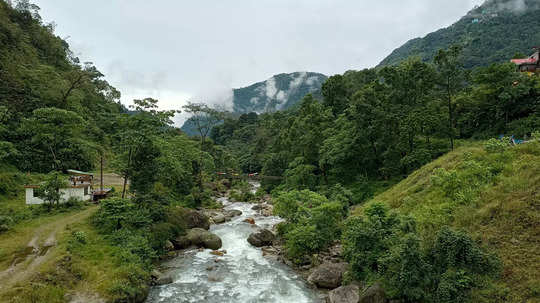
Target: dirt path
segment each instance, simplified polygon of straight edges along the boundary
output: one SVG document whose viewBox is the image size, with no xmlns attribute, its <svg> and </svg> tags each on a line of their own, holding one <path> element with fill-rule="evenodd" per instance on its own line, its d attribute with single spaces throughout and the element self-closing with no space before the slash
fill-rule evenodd
<svg viewBox="0 0 540 303">
<path fill-rule="evenodd" d="M 67 225 L 78 222 L 87 218 L 97 210 L 97 206 L 92 206 L 82 211 L 66 215 L 66 216 L 39 226 L 31 236 L 27 243 L 26 248 L 21 249 L 19 254 L 14 255 L 12 264 L 5 270 L 0 272 L 0 291 L 4 291 L 18 282 L 23 281 L 31 277 L 42 263 L 50 259 L 53 255 L 57 243 L 56 236 L 65 229 Z"/>
</svg>

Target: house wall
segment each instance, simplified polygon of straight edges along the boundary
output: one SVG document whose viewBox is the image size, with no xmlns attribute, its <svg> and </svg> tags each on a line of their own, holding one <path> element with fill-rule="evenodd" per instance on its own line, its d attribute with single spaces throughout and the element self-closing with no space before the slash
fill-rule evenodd
<svg viewBox="0 0 540 303">
<path fill-rule="evenodd" d="M 88 188 L 88 193 L 89 194 L 85 195 L 84 188 L 64 188 L 60 189 L 61 197 L 60 202 L 63 203 L 69 199 L 69 198 L 74 197 L 82 201 L 88 201 L 92 199 L 92 196 L 90 188 Z M 42 204 L 46 202 L 39 198 L 34 196 L 34 188 L 26 188 L 26 204 L 31 205 Z"/>
</svg>

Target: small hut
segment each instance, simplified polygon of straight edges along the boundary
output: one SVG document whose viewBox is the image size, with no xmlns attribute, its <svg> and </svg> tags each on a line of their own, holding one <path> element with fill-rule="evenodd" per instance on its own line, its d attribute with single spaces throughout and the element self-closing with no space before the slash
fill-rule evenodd
<svg viewBox="0 0 540 303">
<path fill-rule="evenodd" d="M 512 59 L 511 62 L 512 62 L 518 66 L 518 70 L 521 72 L 536 73 L 540 72 L 540 47 L 534 47 L 535 51 L 532 55 L 527 58 L 523 59 Z"/>
</svg>

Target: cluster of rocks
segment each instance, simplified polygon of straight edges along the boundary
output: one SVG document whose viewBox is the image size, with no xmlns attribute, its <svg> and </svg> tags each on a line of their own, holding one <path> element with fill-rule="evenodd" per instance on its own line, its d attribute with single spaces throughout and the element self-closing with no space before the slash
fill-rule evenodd
<svg viewBox="0 0 540 303">
<path fill-rule="evenodd" d="M 258 204 L 257 204 L 252 207 L 252 209 L 257 211 L 262 215 L 266 217 L 274 215 L 273 214 L 273 205 L 266 202 Z"/>
<path fill-rule="evenodd" d="M 362 287 L 357 283 L 346 285 L 342 285 L 343 281 L 343 276 L 348 269 L 348 264 L 344 263 L 331 263 L 327 262 L 320 265 L 312 270 L 308 278 L 308 282 L 311 283 L 317 287 L 330 290 L 327 298 L 327 302 L 332 303 L 390 303 L 382 287 L 377 283 L 366 288 Z"/>
<path fill-rule="evenodd" d="M 235 217 L 242 215 L 242 212 L 239 210 L 207 210 L 206 209 L 205 214 L 209 219 L 210 224 L 221 224 L 230 221 Z"/>
<path fill-rule="evenodd" d="M 349 269 L 349 265 L 343 261 L 341 256 L 342 250 L 341 245 L 337 242 L 327 250 L 311 257 L 311 263 L 298 267 L 284 257 L 280 245 L 271 231 L 267 230 L 260 230 L 251 234 L 248 240 L 251 244 L 257 247 L 262 247 L 263 255 L 275 256 L 282 261 L 296 270 L 300 275 L 304 276 L 312 287 L 317 288 L 324 292 L 328 292 L 325 300 L 330 303 L 390 303 L 395 302 L 388 300 L 384 291 L 380 284 L 377 283 L 368 287 L 365 287 L 359 283 L 355 283 L 347 285 L 343 285 L 343 279 L 345 272 Z"/>
</svg>

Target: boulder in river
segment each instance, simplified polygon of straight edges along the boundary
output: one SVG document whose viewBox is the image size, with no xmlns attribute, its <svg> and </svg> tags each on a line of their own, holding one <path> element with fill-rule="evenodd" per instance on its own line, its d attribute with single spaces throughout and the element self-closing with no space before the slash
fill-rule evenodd
<svg viewBox="0 0 540 303">
<path fill-rule="evenodd" d="M 242 211 L 234 209 L 230 210 L 229 210 L 225 212 L 225 217 L 230 219 L 231 218 L 236 217 L 242 215 Z"/>
<path fill-rule="evenodd" d="M 312 283 L 321 288 L 334 289 L 340 286 L 342 282 L 343 276 L 347 268 L 347 264 L 343 263 L 324 263 L 319 266 L 312 272 L 308 278 L 308 281 Z"/>
<path fill-rule="evenodd" d="M 186 212 L 184 216 L 184 219 L 188 228 L 201 228 L 207 230 L 210 228 L 210 224 L 209 219 L 206 215 L 201 212 L 194 210 L 189 209 L 185 209 Z"/>
<path fill-rule="evenodd" d="M 270 230 L 266 229 L 262 229 L 249 235 L 249 236 L 247 240 L 250 244 L 256 247 L 268 246 L 271 245 L 275 238 L 275 236 Z"/>
<path fill-rule="evenodd" d="M 191 244 L 200 247 L 208 248 L 213 250 L 217 250 L 221 248 L 222 242 L 220 238 L 216 235 L 208 231 L 201 228 L 194 228 L 189 230 L 186 236 L 190 243 Z"/>
<path fill-rule="evenodd" d="M 375 283 L 366 290 L 362 295 L 359 302 L 362 303 L 385 303 L 388 301 L 384 290 L 379 283 Z"/>
<path fill-rule="evenodd" d="M 342 286 L 335 289 L 329 292 L 329 303 L 358 303 L 360 298 L 359 293 L 359 287 L 356 285 L 348 285 L 346 286 Z"/>
<path fill-rule="evenodd" d="M 155 285 L 164 285 L 173 283 L 173 281 L 172 277 L 165 275 L 167 276 L 162 276 L 157 279 L 155 283 L 157 284 Z"/>
<path fill-rule="evenodd" d="M 174 245 L 170 240 L 166 240 L 164 246 L 165 250 L 170 251 L 174 250 L 175 246 Z"/>
<path fill-rule="evenodd" d="M 245 222 L 253 225 L 255 224 L 255 222 L 254 218 L 249 217 L 251 218 L 247 218 L 243 221 Z"/>
<path fill-rule="evenodd" d="M 212 217 L 212 218 L 214 222 L 214 223 L 219 224 L 224 223 L 226 221 L 226 217 L 222 214 L 216 214 L 216 215 Z"/>
</svg>

